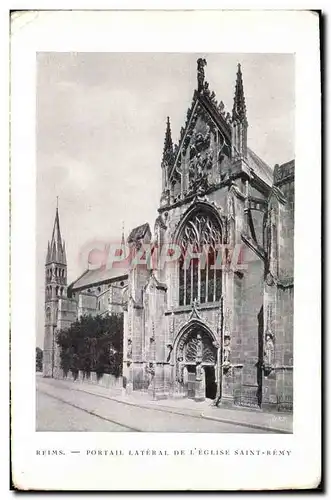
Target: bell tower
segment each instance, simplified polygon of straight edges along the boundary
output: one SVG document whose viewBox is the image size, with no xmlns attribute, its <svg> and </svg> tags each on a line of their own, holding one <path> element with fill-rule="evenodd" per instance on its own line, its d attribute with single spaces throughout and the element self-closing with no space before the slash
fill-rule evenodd
<svg viewBox="0 0 331 500">
<path fill-rule="evenodd" d="M 51 241 L 48 244 L 45 268 L 45 329 L 44 340 L 43 373 L 44 377 L 54 377 L 56 371 L 59 367 L 58 351 L 56 341 L 56 332 L 58 319 L 59 301 L 67 296 L 67 266 L 65 244 L 61 237 L 59 217 L 58 202 L 57 203 L 56 211 Z"/>
</svg>

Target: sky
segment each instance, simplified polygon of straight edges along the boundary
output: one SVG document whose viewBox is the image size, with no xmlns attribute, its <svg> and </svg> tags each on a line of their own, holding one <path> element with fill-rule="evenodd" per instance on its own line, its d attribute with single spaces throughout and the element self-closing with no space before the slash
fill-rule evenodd
<svg viewBox="0 0 331 500">
<path fill-rule="evenodd" d="M 66 244 L 69 284 L 87 268 L 84 249 L 90 248 L 94 241 L 118 240 L 121 236 L 123 221 L 126 237 L 132 228 L 148 221 L 153 229 L 161 193 L 161 163 L 167 115 L 170 117 L 173 141 L 177 143 L 181 126 L 185 123 L 187 109 L 191 103 L 194 90 L 197 86 L 196 61 L 199 56 L 207 59 L 206 78 L 218 101 L 223 100 L 227 112 L 232 110 L 237 64 L 241 62 L 248 119 L 248 146 L 272 167 L 294 158 L 294 56 L 286 54 L 102 53 L 67 53 L 53 52 L 37 54 L 37 240 L 36 244 L 37 272 L 37 345 L 43 347 L 44 301 L 44 266 L 48 242 L 51 238 L 58 195 L 61 232 Z"/>
</svg>

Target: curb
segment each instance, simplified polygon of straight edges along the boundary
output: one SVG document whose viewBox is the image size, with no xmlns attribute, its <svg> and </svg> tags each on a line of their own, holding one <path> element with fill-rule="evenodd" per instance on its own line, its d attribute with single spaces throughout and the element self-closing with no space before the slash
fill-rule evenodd
<svg viewBox="0 0 331 500">
<path fill-rule="evenodd" d="M 81 392 L 85 392 L 89 394 L 94 395 L 100 396 L 106 399 L 114 401 L 131 406 L 148 409 L 152 409 L 158 411 L 163 411 L 165 412 L 188 417 L 189 413 L 184 413 L 180 410 L 189 412 L 192 410 L 189 408 L 175 408 L 167 406 L 161 406 L 143 403 L 132 401 L 127 401 L 123 400 L 113 397 L 102 395 L 79 389 Z M 198 415 L 190 415 L 191 417 L 196 418 L 203 418 L 207 420 L 217 421 L 223 423 L 241 426 L 266 431 L 285 434 L 292 434 L 293 432 L 289 430 L 279 428 L 266 425 L 262 425 L 258 424 L 250 423 L 218 417 L 211 416 L 205 415 L 203 412 Z"/>
<path fill-rule="evenodd" d="M 187 416 L 190 414 L 181 412 L 181 410 L 188 412 L 195 411 L 190 408 L 174 408 L 171 406 L 152 404 L 145 402 L 128 401 L 114 397 L 86 390 L 86 389 L 75 387 L 75 390 L 106 399 L 131 406 L 154 410 L 158 411 L 162 411 L 183 416 Z M 207 420 L 217 421 L 223 423 L 224 423 L 266 431 L 284 434 L 293 434 L 293 431 L 281 428 L 273 427 L 273 426 L 251 423 L 219 417 L 207 415 L 203 412 L 198 415 L 189 415 L 194 418 L 203 418 Z"/>
<path fill-rule="evenodd" d="M 289 430 L 285 429 L 281 429 L 276 427 L 274 427 L 267 425 L 263 425 L 251 423 L 246 423 L 235 420 L 233 420 L 222 418 L 205 415 L 202 412 L 201 417 L 202 417 L 206 419 L 211 420 L 217 421 L 230 424 L 242 426 L 267 431 L 278 433 L 287 434 L 293 434 L 293 432 Z"/>
</svg>

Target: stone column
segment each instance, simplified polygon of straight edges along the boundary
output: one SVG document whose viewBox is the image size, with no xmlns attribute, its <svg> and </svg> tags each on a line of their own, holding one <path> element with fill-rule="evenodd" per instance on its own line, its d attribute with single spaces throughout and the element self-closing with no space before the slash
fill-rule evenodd
<svg viewBox="0 0 331 500">
<path fill-rule="evenodd" d="M 232 361 L 233 327 L 233 270 L 226 264 L 224 274 L 224 284 L 223 307 L 222 336 L 222 351 L 221 355 L 222 375 L 222 402 L 233 402 L 233 391 L 234 391 L 231 366 Z"/>
</svg>

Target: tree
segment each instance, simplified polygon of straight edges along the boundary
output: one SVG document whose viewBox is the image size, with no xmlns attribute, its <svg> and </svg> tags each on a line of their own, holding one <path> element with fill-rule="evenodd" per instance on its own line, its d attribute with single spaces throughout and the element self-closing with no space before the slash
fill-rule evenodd
<svg viewBox="0 0 331 500">
<path fill-rule="evenodd" d="M 88 376 L 91 371 L 95 371 L 100 378 L 104 373 L 111 374 L 117 377 L 121 375 L 122 371 L 123 347 L 123 314 L 114 314 L 105 316 L 84 316 L 77 320 L 68 328 L 58 332 L 56 341 L 60 348 L 61 366 L 65 373 L 72 372 L 75 377 L 80 369 Z"/>
<path fill-rule="evenodd" d="M 43 350 L 38 347 L 36 347 L 36 371 L 41 372 L 43 369 Z"/>
</svg>

